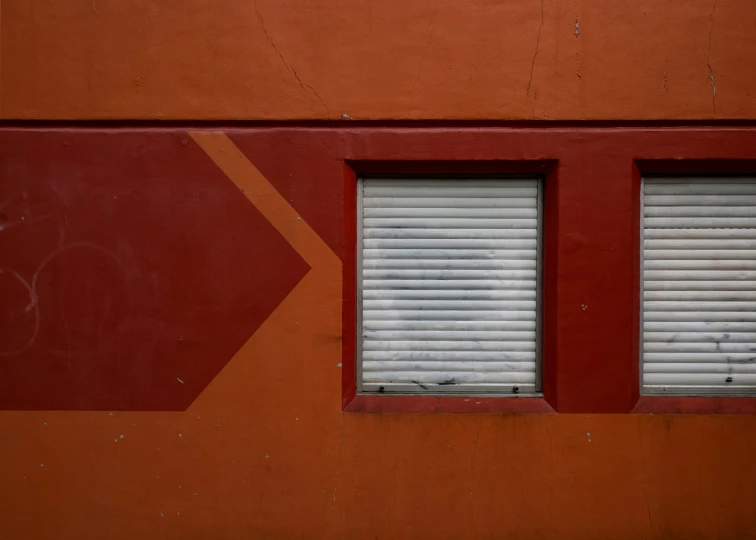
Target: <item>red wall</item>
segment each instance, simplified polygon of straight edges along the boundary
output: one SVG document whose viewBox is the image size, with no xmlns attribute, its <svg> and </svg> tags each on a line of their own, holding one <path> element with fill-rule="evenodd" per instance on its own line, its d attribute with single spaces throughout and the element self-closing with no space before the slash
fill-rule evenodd
<svg viewBox="0 0 756 540">
<path fill-rule="evenodd" d="M 638 187 L 641 173 L 756 172 L 756 40 L 756 12 L 750 0 L 485 0 L 378 2 L 371 0 L 130 0 L 3 0 L 0 20 L 0 539 L 204 538 L 749 538 L 756 529 L 756 487 L 754 399 L 641 399 L 638 395 Z M 353 197 L 355 174 L 380 170 L 528 171 L 546 175 L 545 400 L 351 398 L 353 347 Z"/>
<path fill-rule="evenodd" d="M 0 280 L 3 302 L 0 433 L 2 538 L 404 537 L 745 538 L 755 526 L 756 468 L 750 466 L 755 424 L 751 415 L 692 414 L 687 416 L 630 414 L 637 405 L 637 255 L 638 167 L 685 170 L 715 166 L 748 171 L 756 159 L 756 128 L 379 128 L 277 127 L 209 129 L 5 129 L 0 134 L 3 269 Z M 342 280 L 352 224 L 344 222 L 349 171 L 381 164 L 436 167 L 449 158 L 468 166 L 511 167 L 513 161 L 551 163 L 552 196 L 546 200 L 552 254 L 548 269 L 546 377 L 550 377 L 549 403 L 559 414 L 371 413 L 342 412 L 342 376 L 345 370 Z M 645 404 L 652 411 L 748 412 L 750 400 Z"/>
</svg>

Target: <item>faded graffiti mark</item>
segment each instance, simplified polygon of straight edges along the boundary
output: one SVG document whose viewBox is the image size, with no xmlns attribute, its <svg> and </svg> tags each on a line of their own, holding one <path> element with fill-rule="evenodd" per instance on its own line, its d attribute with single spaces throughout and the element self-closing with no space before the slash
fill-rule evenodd
<svg viewBox="0 0 756 540">
<path fill-rule="evenodd" d="M 33 274 L 31 284 L 17 271 L 6 266 L 0 266 L 0 274 L 7 272 L 15 277 L 24 287 L 28 292 L 30 302 L 23 308 L 27 312 L 34 310 L 34 329 L 30 338 L 22 347 L 6 351 L 0 351 L 0 356 L 10 356 L 20 354 L 34 346 L 39 331 L 40 323 L 40 307 L 39 296 L 37 292 L 37 285 L 39 276 L 42 271 L 54 258 L 71 249 L 82 248 L 88 248 L 98 250 L 106 254 L 118 263 L 120 268 L 122 264 L 119 258 L 114 254 L 108 250 L 100 246 L 85 242 L 77 242 L 62 246 L 55 250 L 43 259 Z M 69 363 L 70 361 L 70 350 L 69 352 Z"/>
</svg>

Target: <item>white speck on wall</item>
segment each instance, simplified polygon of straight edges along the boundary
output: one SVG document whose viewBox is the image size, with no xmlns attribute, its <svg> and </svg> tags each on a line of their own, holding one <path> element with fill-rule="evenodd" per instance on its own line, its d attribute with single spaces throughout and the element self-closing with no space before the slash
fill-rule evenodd
<svg viewBox="0 0 756 540">
<path fill-rule="evenodd" d="M 581 304 L 581 308 L 583 311 L 587 310 L 588 306 L 584 304 Z"/>
<path fill-rule="evenodd" d="M 301 220 L 301 217 L 299 216 L 297 216 L 297 220 Z"/>
<path fill-rule="evenodd" d="M 177 515 L 180 515 L 180 511 L 177 510 Z"/>
<path fill-rule="evenodd" d="M 197 415 L 197 419 L 200 419 L 202 417 L 198 416 Z"/>
<path fill-rule="evenodd" d="M 180 434 L 179 432 L 178 437 L 181 438 L 182 436 L 181 432 Z"/>
<path fill-rule="evenodd" d="M 109 416 L 113 416 L 113 414 L 115 413 L 111 412 L 110 411 Z"/>
<path fill-rule="evenodd" d="M 117 444 L 118 440 L 117 437 L 115 440 L 114 438 L 114 442 L 116 442 Z"/>
<path fill-rule="evenodd" d="M 43 422 L 43 426 L 44 424 L 46 427 L 47 423 L 48 422 Z"/>
<path fill-rule="evenodd" d="M 176 376 L 177 381 L 181 384 L 184 384 L 184 382 L 181 378 L 177 377 Z"/>
<path fill-rule="evenodd" d="M 297 417 L 294 419 L 297 421 L 300 419 Z"/>
<path fill-rule="evenodd" d="M 342 363 L 338 363 L 337 366 L 337 367 L 341 368 L 342 367 Z"/>
<path fill-rule="evenodd" d="M 265 454 L 265 458 L 268 459 L 269 458 L 269 454 Z"/>
<path fill-rule="evenodd" d="M 42 463 L 41 462 L 40 467 L 44 467 L 44 464 Z"/>
<path fill-rule="evenodd" d="M 164 516 L 163 512 L 160 512 L 160 516 L 163 517 Z"/>
<path fill-rule="evenodd" d="M 194 494 L 193 492 L 193 496 L 197 496 L 199 494 L 195 492 Z"/>
<path fill-rule="evenodd" d="M 119 438 L 122 439 L 124 438 L 124 434 L 120 434 Z"/>
<path fill-rule="evenodd" d="M 180 489 L 182 489 L 182 486 L 180 485 L 177 487 Z"/>
<path fill-rule="evenodd" d="M 579 22 L 576 18 L 575 27 L 575 36 L 578 37 L 580 33 L 579 30 Z"/>
</svg>

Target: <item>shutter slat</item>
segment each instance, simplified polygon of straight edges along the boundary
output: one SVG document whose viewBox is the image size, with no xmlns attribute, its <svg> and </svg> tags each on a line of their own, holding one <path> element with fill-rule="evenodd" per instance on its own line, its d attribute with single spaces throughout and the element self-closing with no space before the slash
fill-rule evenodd
<svg viewBox="0 0 756 540">
<path fill-rule="evenodd" d="M 660 385 L 670 387 L 678 386 L 682 387 L 687 386 L 700 386 L 703 393 L 706 388 L 729 387 L 744 387 L 749 389 L 756 386 L 756 374 L 732 374 L 676 373 L 672 374 L 648 373 L 645 380 L 650 385 Z"/>
<path fill-rule="evenodd" d="M 644 239 L 674 239 L 697 240 L 732 239 L 756 239 L 756 230 L 752 229 L 723 228 L 717 229 L 673 229 L 655 228 L 647 227 L 644 233 Z"/>
<path fill-rule="evenodd" d="M 725 312 L 679 311 L 675 312 L 667 311 L 649 311 L 644 309 L 644 321 L 653 321 L 680 322 L 684 321 L 699 322 L 743 322 L 756 321 L 756 313 L 750 312 L 739 312 L 735 311 Z"/>
<path fill-rule="evenodd" d="M 741 290 L 735 291 L 673 291 L 669 290 L 663 291 L 652 291 L 644 291 L 644 300 L 671 301 L 689 300 L 710 301 L 756 301 L 756 290 L 750 291 L 745 291 Z"/>
<path fill-rule="evenodd" d="M 756 207 L 752 206 L 739 206 L 735 207 L 725 206 L 683 206 L 671 205 L 663 206 L 650 206 L 645 208 L 644 213 L 644 217 L 677 217 L 696 218 L 701 217 L 720 218 L 724 216 L 735 217 L 756 217 Z"/>
<path fill-rule="evenodd" d="M 748 343 L 756 349 L 756 333 L 750 332 L 737 332 L 733 331 L 715 332 L 662 332 L 644 331 L 644 338 L 647 346 L 653 342 L 664 342 L 669 344 L 678 343 L 682 343 L 707 342 L 716 343 L 724 341 L 735 343 Z"/>
<path fill-rule="evenodd" d="M 756 392 L 756 182 L 752 179 L 673 179 L 644 179 L 643 188 L 644 220 L 643 243 L 643 391 L 649 393 L 707 395 Z"/>
<path fill-rule="evenodd" d="M 451 208 L 459 209 L 464 208 L 532 208 L 532 197 L 508 197 L 504 199 L 500 198 L 474 197 L 457 197 L 453 198 L 439 197 L 375 197 L 367 197 L 363 202 L 363 208 L 442 208 L 446 209 Z"/>
<path fill-rule="evenodd" d="M 646 250 L 653 249 L 696 250 L 719 249 L 722 247 L 721 238 L 712 238 L 670 239 L 648 238 L 644 241 L 644 247 Z M 748 239 L 728 238 L 728 249 L 756 249 L 756 239 Z"/>
<path fill-rule="evenodd" d="M 719 281 L 688 281 L 684 280 L 664 281 L 650 280 L 646 279 L 644 286 L 645 291 L 733 291 L 756 290 L 756 281 L 729 281 L 725 280 Z"/>
<path fill-rule="evenodd" d="M 752 195 L 756 194 L 756 184 L 751 181 L 745 179 L 741 182 L 737 182 L 721 179 L 713 179 L 709 182 L 697 181 L 672 181 L 652 179 L 648 179 L 644 181 L 644 195 L 648 196 L 663 195 Z"/>
<path fill-rule="evenodd" d="M 529 350 L 520 342 L 509 343 L 508 351 L 400 351 L 364 351 L 363 360 L 380 360 L 387 361 L 391 360 L 412 361 L 462 361 L 466 360 L 475 361 L 522 361 L 526 362 L 534 360 L 535 350 Z"/>
<path fill-rule="evenodd" d="M 756 310 L 756 302 L 726 301 L 716 302 L 718 301 L 645 301 L 645 309 L 650 312 L 667 311 L 688 311 L 705 312 L 728 311 L 752 311 Z"/>
<path fill-rule="evenodd" d="M 363 209 L 363 216 L 367 218 L 378 218 L 382 217 L 391 218 L 417 217 L 428 218 L 440 218 L 444 217 L 455 218 L 528 218 L 536 219 L 537 215 L 537 209 L 532 207 L 520 208 L 499 207 L 495 208 L 469 208 L 449 207 L 445 208 L 435 207 L 430 208 L 416 207 L 390 208 L 371 207 Z"/>
<path fill-rule="evenodd" d="M 647 195 L 644 202 L 646 208 L 658 206 L 672 206 L 676 205 L 689 206 L 756 206 L 756 195 L 744 195 Z"/>
<path fill-rule="evenodd" d="M 723 361 L 733 363 L 747 363 L 756 360 L 756 353 L 742 352 L 723 353 L 715 352 L 649 352 L 644 354 L 645 361 L 650 363 L 657 362 L 693 363 L 700 362 L 714 362 Z"/>
<path fill-rule="evenodd" d="M 406 300 L 369 300 L 367 299 L 363 301 L 363 306 L 365 310 L 387 309 L 396 310 L 489 310 L 502 311 L 505 309 L 521 311 L 535 311 L 536 304 L 535 300 L 430 300 L 426 299 Z"/>
<path fill-rule="evenodd" d="M 363 291 L 363 299 L 384 299 L 388 300 L 411 299 L 419 299 L 440 300 L 444 299 L 465 300 L 485 300 L 496 299 L 519 300 L 528 300 L 536 298 L 536 291 L 531 289 L 526 290 L 514 289 L 504 290 L 442 289 L 438 290 L 416 289 L 368 289 Z"/>
<path fill-rule="evenodd" d="M 756 260 L 683 260 L 648 260 L 644 261 L 644 270 L 723 270 L 756 270 Z"/>
<path fill-rule="evenodd" d="M 424 393 L 429 392 L 534 392 L 536 383 L 537 323 L 538 180 L 534 179 L 433 179 L 364 179 L 362 186 L 362 201 L 360 254 L 362 263 L 358 286 L 361 293 L 361 385 L 363 391 Z"/>
<path fill-rule="evenodd" d="M 457 260 L 476 259 L 483 259 L 532 260 L 531 256 L 536 248 L 534 244 L 531 248 L 523 249 L 496 250 L 488 249 L 466 249 L 453 246 L 446 246 L 446 249 L 430 248 L 421 247 L 408 249 L 395 248 L 379 249 L 371 249 L 367 248 L 363 250 L 363 259 L 453 259 Z"/>
<path fill-rule="evenodd" d="M 535 290 L 536 286 L 535 280 L 524 279 L 511 281 L 507 280 L 442 280 L 444 279 L 434 280 L 427 279 L 419 280 L 386 280 L 364 279 L 362 283 L 365 290 L 372 289 L 390 289 L 398 290 L 419 289 L 423 290 L 438 289 L 452 289 L 456 290 L 460 289 L 473 290 Z"/>
<path fill-rule="evenodd" d="M 513 332 L 492 330 L 446 330 L 442 331 L 434 330 L 364 330 L 363 336 L 367 338 L 364 342 L 373 341 L 429 341 L 433 340 L 444 341 L 454 340 L 467 341 L 473 340 L 488 341 L 514 341 L 529 338 L 517 332 Z M 419 350 L 423 346 L 419 344 L 417 346 Z M 530 338 L 534 340 L 534 336 Z"/>
<path fill-rule="evenodd" d="M 436 249 L 440 248 L 448 250 L 464 250 L 471 251 L 472 256 L 491 258 L 491 250 L 514 250 L 521 249 L 530 250 L 535 248 L 537 239 L 502 239 L 468 238 L 450 239 L 440 238 L 391 238 L 389 239 L 365 239 L 363 245 L 366 250 L 383 250 L 378 253 L 382 256 L 397 256 L 402 254 L 398 250 Z M 460 257 L 460 252 L 452 251 L 448 256 Z M 367 256 L 376 252 L 370 251 Z"/>
<path fill-rule="evenodd" d="M 482 280 L 503 279 L 507 278 L 518 279 L 534 280 L 536 276 L 536 270 L 462 270 L 455 269 L 443 270 L 401 269 L 363 269 L 363 277 L 369 279 L 406 280 L 442 280 L 446 279 L 457 280 Z"/>
<path fill-rule="evenodd" d="M 410 322 L 427 320 L 443 321 L 536 321 L 536 314 L 525 311 L 498 311 L 488 310 L 484 311 L 464 310 L 455 311 L 437 310 L 406 310 L 402 311 L 390 310 L 363 310 L 363 315 L 366 321 L 377 320 L 401 320 Z"/>
<path fill-rule="evenodd" d="M 370 239 L 383 238 L 406 239 L 416 238 L 423 239 L 449 239 L 453 240 L 468 239 L 537 239 L 537 231 L 533 229 L 485 229 L 467 228 L 463 229 L 445 228 L 428 229 L 424 228 L 371 228 L 363 231 L 363 239 Z"/>
<path fill-rule="evenodd" d="M 458 362 L 451 361 L 439 362 L 397 361 L 378 361 L 366 360 L 363 364 L 363 370 L 367 372 L 402 371 L 453 371 L 476 372 L 497 372 L 527 374 L 534 373 L 535 368 L 532 362 L 477 362 L 470 358 L 464 358 Z"/>
<path fill-rule="evenodd" d="M 508 386 L 522 384 L 535 383 L 535 372 L 495 372 L 491 373 L 481 372 L 439 371 L 419 370 L 417 371 L 389 371 L 363 372 L 363 379 L 365 383 L 410 383 L 414 382 L 419 385 L 445 385 L 491 383 L 497 383 Z"/>
<path fill-rule="evenodd" d="M 644 331 L 655 332 L 756 332 L 756 322 L 714 322 L 709 321 L 705 322 L 644 322 Z"/>
<path fill-rule="evenodd" d="M 403 217 L 401 218 L 363 218 L 363 223 L 366 228 L 371 227 L 412 227 L 416 228 L 422 226 L 430 228 L 486 228 L 519 229 L 531 229 L 536 227 L 537 223 L 537 219 L 500 218 L 502 219 L 490 218 L 421 218 Z"/>
<path fill-rule="evenodd" d="M 721 249 L 711 250 L 696 250 L 692 249 L 684 250 L 658 250 L 644 249 L 644 257 L 654 261 L 669 259 L 674 260 L 703 260 L 707 259 L 720 260 L 737 260 L 741 259 L 752 260 L 756 257 L 756 250 L 746 250 L 728 249 L 724 246 L 720 244 Z"/>
<path fill-rule="evenodd" d="M 693 342 L 689 343 L 677 342 L 665 343 L 667 342 L 646 342 L 644 345 L 644 351 L 649 352 L 660 352 L 664 353 L 685 352 L 704 353 L 708 352 L 717 353 L 753 353 L 756 357 L 756 346 L 753 342 L 741 343 L 730 343 L 724 339 L 714 342 Z"/>
<path fill-rule="evenodd" d="M 509 335 L 504 337 L 511 337 L 511 341 L 486 341 L 482 340 L 466 341 L 459 339 L 452 341 L 399 341 L 397 340 L 385 341 L 369 340 L 364 345 L 363 350 L 368 351 L 414 351 L 418 350 L 429 351 L 496 351 L 507 350 L 515 340 L 525 340 L 531 344 L 535 339 L 535 331 L 532 332 L 513 332 Z"/>
</svg>

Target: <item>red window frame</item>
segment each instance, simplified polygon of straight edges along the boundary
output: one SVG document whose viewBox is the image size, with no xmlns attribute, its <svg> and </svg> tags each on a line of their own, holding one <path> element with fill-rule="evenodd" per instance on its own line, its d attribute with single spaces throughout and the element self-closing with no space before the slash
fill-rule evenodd
<svg viewBox="0 0 756 540">
<path fill-rule="evenodd" d="M 630 413 L 756 413 L 756 397 L 648 397 L 640 395 L 640 178 L 647 174 L 756 174 L 756 127 L 592 127 L 507 127 L 349 128 L 341 134 L 343 166 L 343 285 L 342 410 L 349 412 Z M 435 173 L 462 174 L 538 175 L 544 178 L 543 290 L 542 305 L 542 398 L 520 397 L 397 396 L 356 393 L 356 188 L 358 175 Z"/>
</svg>

